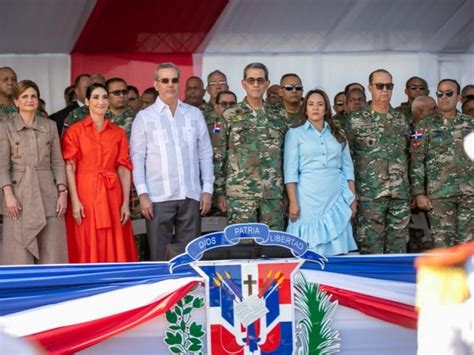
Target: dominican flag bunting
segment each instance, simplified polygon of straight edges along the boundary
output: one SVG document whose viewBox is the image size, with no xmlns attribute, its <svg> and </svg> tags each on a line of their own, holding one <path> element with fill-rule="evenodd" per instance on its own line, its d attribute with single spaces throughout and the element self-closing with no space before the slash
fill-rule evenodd
<svg viewBox="0 0 474 355">
<path fill-rule="evenodd" d="M 205 336 L 219 335 L 220 343 L 211 345 L 211 349 L 203 349 L 204 353 L 221 353 L 229 349 L 244 353 L 256 348 L 255 354 L 272 352 L 285 353 L 295 345 L 294 292 L 291 287 L 292 273 L 297 272 L 299 261 L 294 258 L 282 261 L 248 262 L 210 265 L 200 262 L 208 277 L 202 276 L 187 266 L 173 273 L 168 272 L 168 263 L 146 263 L 0 267 L 0 329 L 10 335 L 34 340 L 51 354 L 70 354 L 86 349 L 93 354 L 96 347 L 112 343 L 119 335 L 134 328 L 134 332 L 154 322 L 167 323 L 164 314 L 192 292 L 209 297 L 204 307 L 210 311 L 203 319 L 209 330 Z M 333 316 L 333 327 L 339 331 L 342 351 L 346 354 L 382 354 L 376 342 L 383 342 L 385 349 L 407 347 L 407 354 L 416 351 L 415 273 L 413 256 L 349 256 L 328 258 L 324 271 L 315 263 L 305 263 L 298 269 L 308 282 L 315 283 L 339 304 Z M 165 330 L 151 332 L 162 339 L 153 343 L 153 351 L 168 352 L 163 341 Z M 131 353 L 145 342 L 133 344 L 132 338 L 128 338 Z M 208 281 L 209 295 L 205 294 L 206 277 Z M 218 305 L 228 304 L 225 312 Z M 95 353 L 105 353 L 103 348 Z M 374 346 L 371 352 L 367 347 Z"/>
</svg>

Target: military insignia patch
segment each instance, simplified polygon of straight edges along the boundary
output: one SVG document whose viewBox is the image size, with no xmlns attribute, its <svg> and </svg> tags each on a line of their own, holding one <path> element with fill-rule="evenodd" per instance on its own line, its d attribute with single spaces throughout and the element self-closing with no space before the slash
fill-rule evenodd
<svg viewBox="0 0 474 355">
<path fill-rule="evenodd" d="M 410 136 L 412 149 L 413 148 L 417 148 L 420 145 L 424 135 L 424 131 L 422 130 L 414 130 Z"/>
<path fill-rule="evenodd" d="M 220 133 L 221 131 L 221 123 L 219 122 L 217 122 L 214 124 L 213 133 Z"/>
</svg>

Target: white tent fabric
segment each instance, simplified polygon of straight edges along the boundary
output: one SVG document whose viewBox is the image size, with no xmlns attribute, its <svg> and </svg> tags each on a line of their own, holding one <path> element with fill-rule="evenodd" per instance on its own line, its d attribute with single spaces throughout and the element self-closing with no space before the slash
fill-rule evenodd
<svg viewBox="0 0 474 355">
<path fill-rule="evenodd" d="M 395 85 L 392 98 L 392 105 L 397 105 L 407 99 L 404 93 L 405 81 L 410 77 L 415 75 L 426 78 L 433 96 L 438 81 L 442 78 L 453 78 L 459 81 L 463 85 L 474 82 L 474 54 L 441 56 L 427 53 L 408 53 L 386 52 L 384 53 L 311 54 L 303 55 L 280 54 L 266 55 L 210 55 L 206 54 L 193 56 L 195 57 L 202 56 L 202 78 L 206 77 L 209 72 L 218 69 L 227 74 L 230 89 L 235 92 L 240 100 L 244 97 L 245 93 L 240 82 L 243 76 L 243 68 L 250 62 L 261 62 L 268 66 L 270 74 L 270 82 L 278 84 L 282 74 L 292 72 L 297 73 L 302 79 L 306 91 L 316 87 L 324 89 L 332 99 L 338 91 L 343 91 L 346 84 L 352 82 L 361 82 L 365 87 L 368 83 L 368 74 L 376 68 L 385 68 L 392 73 Z"/>
<path fill-rule="evenodd" d="M 36 55 L 0 55 L 0 67 L 7 66 L 14 68 L 19 81 L 25 79 L 32 80 L 37 83 L 40 89 L 41 98 L 46 101 L 46 111 L 50 114 L 65 107 L 63 92 L 66 87 L 70 85 L 70 75 L 71 67 L 69 54 L 38 54 Z"/>
<path fill-rule="evenodd" d="M 1 39 L 0 44 L 0 54 L 29 54 L 58 53 L 69 54 L 74 46 L 97 1 L 95 0 L 66 1 L 62 0 L 1 0 L 0 5 L 2 16 L 0 24 Z"/>
<path fill-rule="evenodd" d="M 322 53 L 398 51 L 402 52 L 459 53 L 474 53 L 474 0 L 468 0 L 337 0 L 259 0 L 231 0 L 211 32 L 208 40 L 201 49 L 207 53 Z"/>
<path fill-rule="evenodd" d="M 231 89 L 235 91 L 240 99 L 244 96 L 240 83 L 244 66 L 253 61 L 261 61 L 269 67 L 271 81 L 276 84 L 283 73 L 295 72 L 303 78 L 305 90 L 320 86 L 332 97 L 349 82 L 356 81 L 366 85 L 368 75 L 372 70 L 382 67 L 392 71 L 396 85 L 392 101 L 395 106 L 406 99 L 403 92 L 405 82 L 410 76 L 419 75 L 427 80 L 433 93 L 437 82 L 443 78 L 454 78 L 464 85 L 474 82 L 474 0 L 258 0 L 230 0 L 194 57 L 195 74 L 204 77 L 212 70 L 219 69 L 227 73 Z M 63 107 L 63 90 L 70 82 L 70 53 L 95 6 L 100 0 L 65 1 L 61 0 L 1 0 L 2 17 L 0 24 L 0 65 L 12 66 L 17 72 L 19 79 L 32 79 L 40 83 L 43 98 L 47 101 L 47 110 L 51 113 Z M 146 0 L 138 0 L 129 6 L 138 7 L 144 5 Z"/>
<path fill-rule="evenodd" d="M 406 0 L 294 0 L 290 2 L 286 0 L 231 0 L 194 58 L 199 65 L 202 77 L 218 68 L 227 74 L 231 88 L 241 100 L 245 94 L 240 83 L 244 66 L 251 62 L 262 62 L 268 66 L 272 83 L 279 83 L 280 76 L 291 71 L 301 76 L 306 90 L 317 87 L 324 89 L 332 97 L 350 82 L 359 82 L 367 86 L 369 72 L 379 68 L 385 68 L 393 74 L 395 85 L 392 101 L 394 106 L 407 99 L 404 93 L 405 81 L 412 76 L 421 76 L 427 80 L 433 94 L 438 81 L 443 78 L 454 78 L 464 85 L 474 82 L 474 0 L 419 0 L 415 2 Z"/>
</svg>

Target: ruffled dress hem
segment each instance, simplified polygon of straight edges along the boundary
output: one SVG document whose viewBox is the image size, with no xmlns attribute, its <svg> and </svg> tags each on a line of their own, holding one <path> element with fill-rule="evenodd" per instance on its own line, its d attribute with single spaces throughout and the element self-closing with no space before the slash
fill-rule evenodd
<svg viewBox="0 0 474 355">
<path fill-rule="evenodd" d="M 352 213 L 350 206 L 355 197 L 345 182 L 346 186 L 342 188 L 341 193 L 339 197 L 332 207 L 323 215 L 312 219 L 299 219 L 295 222 L 289 222 L 287 232 L 296 236 L 307 242 L 310 249 L 323 255 L 333 255 L 346 254 L 351 251 L 357 250 L 357 246 L 354 240 L 350 221 Z"/>
</svg>

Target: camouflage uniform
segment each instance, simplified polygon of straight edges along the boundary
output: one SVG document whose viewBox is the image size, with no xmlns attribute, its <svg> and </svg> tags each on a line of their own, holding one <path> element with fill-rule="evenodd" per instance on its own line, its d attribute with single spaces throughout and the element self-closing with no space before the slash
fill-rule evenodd
<svg viewBox="0 0 474 355">
<path fill-rule="evenodd" d="M 112 123 L 118 126 L 124 130 L 128 141 L 130 138 L 132 124 L 136 114 L 132 109 L 126 108 L 122 113 L 118 115 L 114 115 L 110 110 L 107 111 L 106 116 L 110 121 Z M 132 183 L 131 189 L 130 206 L 131 216 L 132 220 L 138 219 L 142 219 L 137 193 Z"/>
<path fill-rule="evenodd" d="M 222 131 L 223 137 L 215 158 L 216 192 L 227 196 L 229 208 L 228 213 L 229 223 L 260 222 L 268 224 L 271 229 L 281 230 L 283 226 L 284 209 L 282 203 L 283 184 L 282 173 L 282 149 L 287 128 L 285 112 L 265 104 L 264 108 L 260 110 L 254 110 L 245 100 L 233 107 L 226 109 L 223 114 Z"/>
<path fill-rule="evenodd" d="M 413 119 L 412 111 L 411 108 L 411 104 L 408 102 L 404 102 L 399 105 L 401 106 L 396 107 L 395 110 L 396 111 L 403 113 L 407 119 L 409 123 L 411 123 Z"/>
<path fill-rule="evenodd" d="M 341 111 L 332 117 L 333 123 L 334 123 L 334 127 L 346 131 L 348 116 L 345 112 L 346 111 Z"/>
<path fill-rule="evenodd" d="M 112 123 L 120 127 L 125 131 L 127 139 L 128 141 L 130 138 L 132 124 L 136 114 L 132 109 L 126 108 L 122 113 L 118 115 L 114 115 L 110 110 L 107 111 L 106 116 L 110 121 Z"/>
<path fill-rule="evenodd" d="M 18 110 L 16 106 L 12 104 L 13 105 L 8 105 L 0 104 L 0 116 L 9 116 L 18 112 Z"/>
<path fill-rule="evenodd" d="M 199 108 L 202 112 L 206 122 L 209 125 L 213 118 L 212 116 L 215 115 L 214 109 L 212 105 L 209 103 L 203 103 Z"/>
<path fill-rule="evenodd" d="M 347 135 L 351 145 L 355 169 L 356 187 L 359 200 L 357 223 L 357 240 L 360 253 L 398 253 L 406 251 L 406 240 L 408 236 L 408 225 L 410 218 L 407 155 L 409 128 L 404 115 L 390 108 L 387 114 L 375 113 L 369 106 L 351 114 L 347 122 Z"/>
<path fill-rule="evenodd" d="M 428 214 L 435 247 L 441 247 L 450 246 L 473 240 L 474 192 L 474 163 L 470 161 L 463 149 L 463 140 L 465 136 L 474 130 L 474 122 L 472 118 L 461 113 L 457 113 L 453 119 L 445 119 L 437 115 L 426 117 L 417 124 L 415 132 L 412 137 L 411 152 L 411 166 L 410 170 L 412 195 L 426 195 L 431 201 L 433 208 Z"/>
<path fill-rule="evenodd" d="M 69 113 L 64 122 L 65 127 L 71 126 L 71 125 L 80 121 L 89 115 L 89 111 L 88 107 L 84 105 L 85 106 L 82 106 L 78 107 Z"/>
<path fill-rule="evenodd" d="M 288 128 L 293 128 L 301 125 L 304 123 L 304 119 L 302 113 L 302 108 L 300 104 L 300 110 L 297 112 L 291 112 L 291 113 L 287 111 L 282 101 L 275 104 L 276 105 L 271 105 L 267 104 L 267 105 L 275 110 L 284 110 L 286 113 L 286 121 Z"/>
</svg>

